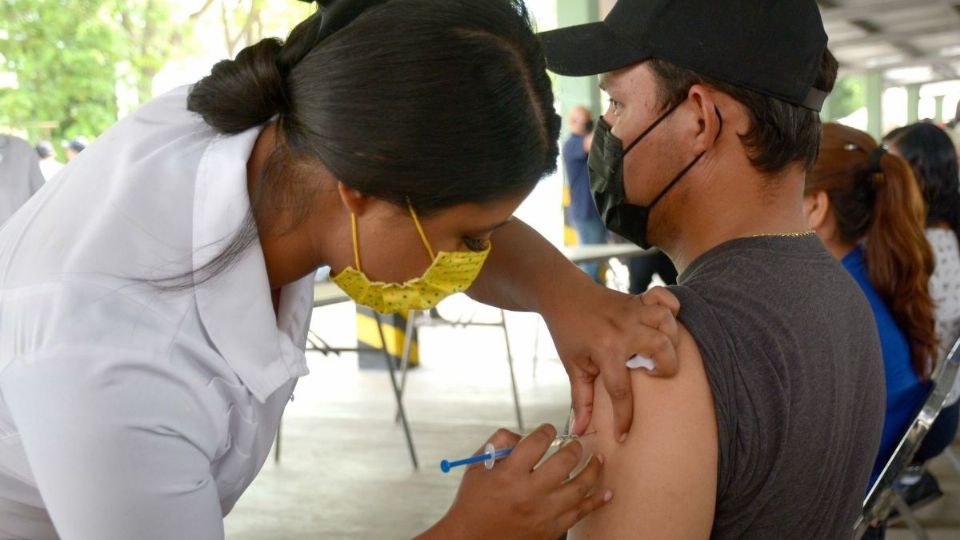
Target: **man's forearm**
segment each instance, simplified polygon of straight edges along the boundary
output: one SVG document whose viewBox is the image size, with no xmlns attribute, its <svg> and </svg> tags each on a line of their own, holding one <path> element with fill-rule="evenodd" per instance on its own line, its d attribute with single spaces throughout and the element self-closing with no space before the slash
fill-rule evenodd
<svg viewBox="0 0 960 540">
<path fill-rule="evenodd" d="M 590 285 L 590 279 L 542 236 L 520 220 L 514 220 L 497 231 L 492 238 L 493 248 L 482 271 L 468 293 L 473 298 L 484 303 L 515 311 L 532 311 L 542 313 L 550 308 L 552 303 L 562 301 L 563 291 L 578 285 Z"/>
</svg>

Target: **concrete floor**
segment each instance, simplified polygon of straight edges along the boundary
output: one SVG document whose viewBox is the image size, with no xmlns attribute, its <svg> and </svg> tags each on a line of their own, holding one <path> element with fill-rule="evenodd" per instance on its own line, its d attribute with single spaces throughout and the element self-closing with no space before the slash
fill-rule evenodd
<svg viewBox="0 0 960 540">
<path fill-rule="evenodd" d="M 470 455 L 500 426 L 517 430 L 501 333 L 494 328 L 425 328 L 420 339 L 422 366 L 410 373 L 405 401 L 421 466 L 419 471 L 413 471 L 401 427 L 394 423 L 395 406 L 387 371 L 359 370 L 355 356 L 327 357 L 313 352 L 307 355 L 312 374 L 302 379 L 285 414 L 281 464 L 269 461 L 225 522 L 227 540 L 380 539 L 408 539 L 427 528 L 444 514 L 455 494 L 460 474 L 441 474 L 439 460 Z M 547 421 L 559 427 L 566 421 L 569 404 L 567 379 L 544 330 L 539 348 L 541 359 L 534 379 L 532 365 L 537 318 L 527 315 L 509 314 L 523 415 L 527 429 Z M 960 540 L 960 475 L 941 457 L 932 466 L 947 496 L 919 512 L 932 538 Z M 336 344 L 349 345 L 354 338 L 352 305 L 344 304 L 315 311 L 314 328 Z M 907 530 L 890 530 L 889 540 L 914 538 Z M 453 301 L 454 311 L 474 309 Z"/>
</svg>

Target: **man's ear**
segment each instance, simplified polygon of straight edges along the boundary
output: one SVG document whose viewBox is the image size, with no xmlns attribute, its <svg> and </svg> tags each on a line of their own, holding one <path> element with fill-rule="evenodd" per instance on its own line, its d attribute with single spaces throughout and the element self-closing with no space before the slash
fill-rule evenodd
<svg viewBox="0 0 960 540">
<path fill-rule="evenodd" d="M 342 203 L 349 212 L 357 216 L 362 216 L 365 211 L 369 208 L 370 197 L 338 181 L 337 184 L 338 192 Z"/>
<path fill-rule="evenodd" d="M 694 146 L 693 150 L 695 154 L 700 154 L 708 151 L 714 147 L 720 134 L 723 120 L 713 90 L 704 85 L 694 84 L 688 92 L 688 102 L 698 126 L 695 136 Z"/>
</svg>

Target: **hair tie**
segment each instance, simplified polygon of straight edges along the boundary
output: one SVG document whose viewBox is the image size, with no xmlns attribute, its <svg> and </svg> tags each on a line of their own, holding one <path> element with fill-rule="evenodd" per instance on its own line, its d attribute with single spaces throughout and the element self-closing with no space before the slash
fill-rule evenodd
<svg viewBox="0 0 960 540">
<path fill-rule="evenodd" d="M 874 149 L 870 154 L 870 158 L 868 172 L 872 174 L 883 172 L 881 161 L 883 156 L 888 152 L 886 145 L 881 144 Z"/>
</svg>

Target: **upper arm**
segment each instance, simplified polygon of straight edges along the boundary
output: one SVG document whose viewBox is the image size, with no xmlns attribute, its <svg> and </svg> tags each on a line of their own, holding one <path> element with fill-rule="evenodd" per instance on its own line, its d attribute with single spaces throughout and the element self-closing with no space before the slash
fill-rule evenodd
<svg viewBox="0 0 960 540">
<path fill-rule="evenodd" d="M 583 440 L 588 449 L 605 457 L 601 485 L 613 490 L 614 497 L 610 504 L 588 516 L 571 532 L 570 538 L 662 538 L 667 539 L 708 538 L 711 532 L 716 500 L 718 456 L 717 425 L 711 389 L 707 381 L 700 353 L 691 335 L 681 326 L 678 350 L 679 370 L 674 378 L 652 378 L 638 370 L 631 373 L 634 401 L 633 423 L 626 442 L 619 444 L 613 439 L 613 419 L 609 396 L 598 382 L 592 419 Z"/>
<path fill-rule="evenodd" d="M 42 358 L 29 363 L 17 361 L 8 366 L 2 377 L 2 390 L 23 445 L 29 466 L 54 526 L 63 540 L 95 538 L 103 540 L 140 539 L 179 539 L 218 540 L 223 538 L 222 513 L 216 486 L 210 471 L 210 457 L 215 437 L 208 423 L 191 398 L 188 386 L 162 368 L 162 362 L 102 361 L 111 351 L 75 351 L 66 358 Z"/>
</svg>

